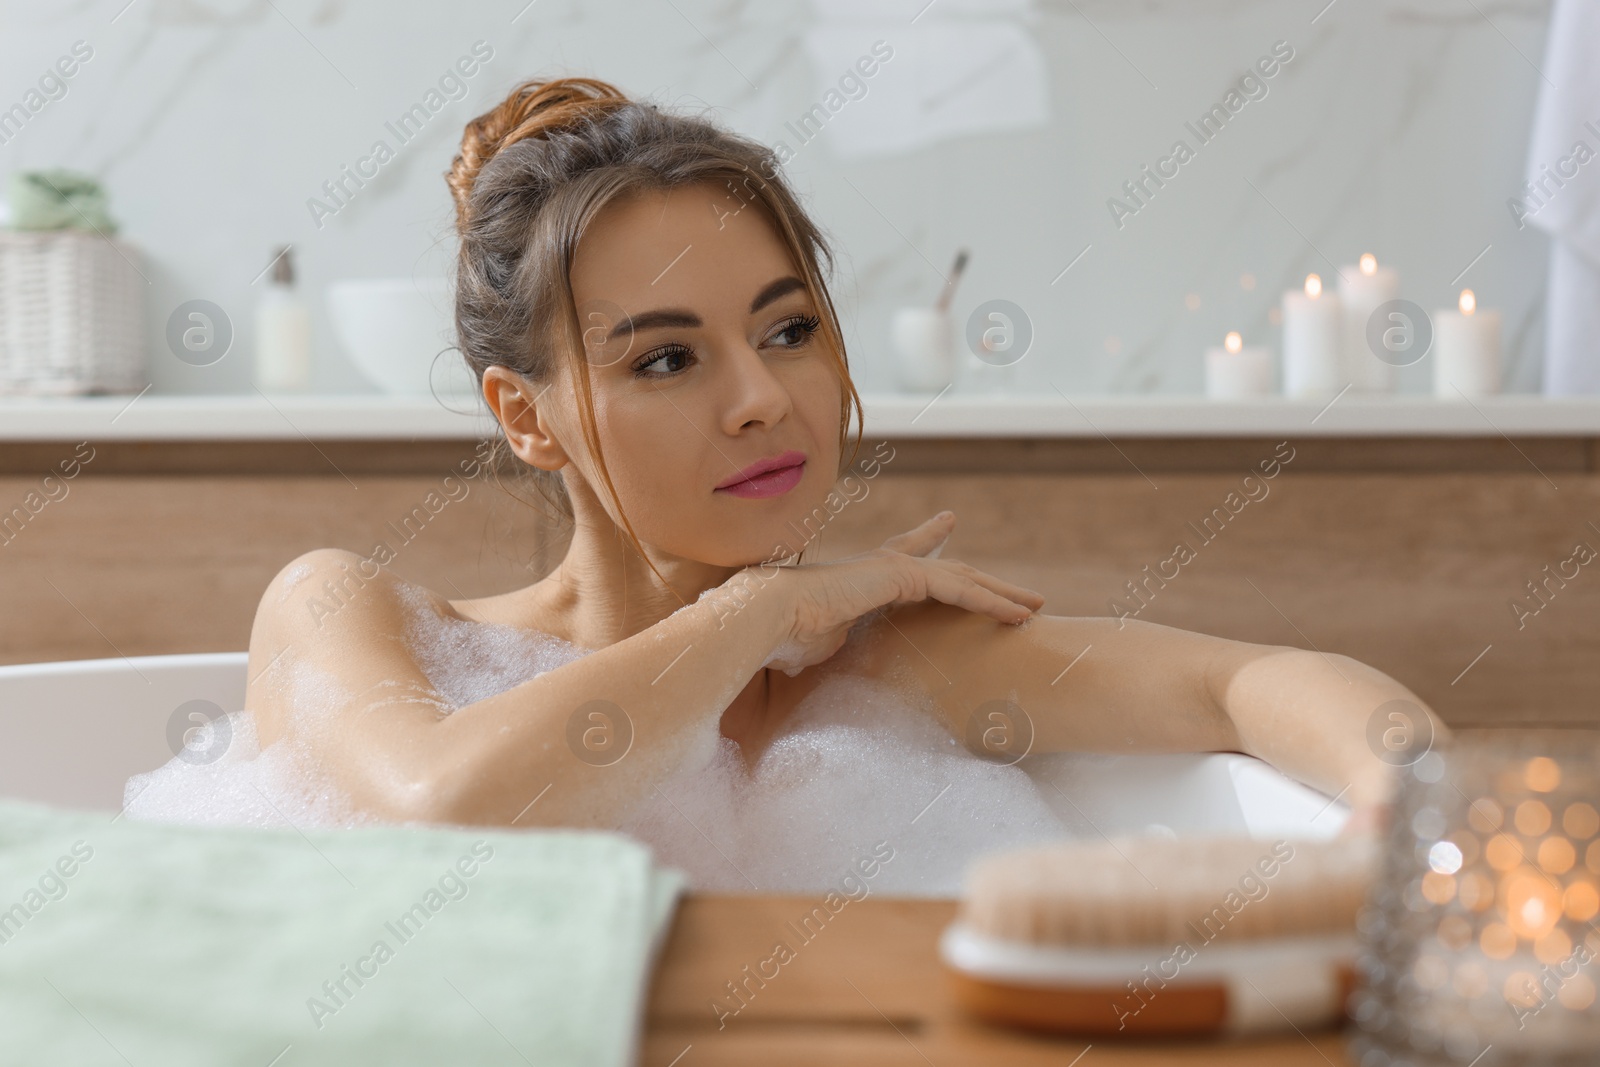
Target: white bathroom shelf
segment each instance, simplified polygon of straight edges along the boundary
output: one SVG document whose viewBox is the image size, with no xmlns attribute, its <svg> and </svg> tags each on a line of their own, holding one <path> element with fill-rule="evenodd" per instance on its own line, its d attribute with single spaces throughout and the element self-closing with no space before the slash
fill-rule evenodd
<svg viewBox="0 0 1600 1067">
<path fill-rule="evenodd" d="M 183 440 L 391 440 L 466 439 L 489 432 L 495 426 L 490 415 L 464 415 L 448 409 L 432 397 L 403 397 L 375 394 L 274 396 L 269 399 L 259 394 L 186 396 L 146 393 L 140 396 L 103 396 L 72 398 L 0 398 L 0 440 L 69 440 L 110 441 Z M 483 402 L 473 397 L 451 399 L 451 405 L 464 412 Z"/>
<path fill-rule="evenodd" d="M 1343 395 L 1331 400 L 1307 401 L 1271 398 L 1245 402 L 1212 401 L 1190 396 L 1092 395 L 1074 397 L 1012 398 L 946 396 L 937 399 L 896 396 L 865 396 L 868 433 L 886 437 L 967 437 L 1080 438 L 1116 437 L 1221 438 L 1280 436 L 1371 437 L 1600 436 L 1600 397 L 1549 399 L 1536 395 L 1509 395 L 1470 401 L 1443 401 L 1428 397 Z"/>
<path fill-rule="evenodd" d="M 1217 402 L 1185 396 L 1092 395 L 1037 398 L 975 397 L 951 393 L 938 397 L 864 394 L 867 435 L 892 438 L 1117 438 L 1360 437 L 1495 437 L 1502 436 L 1600 437 L 1600 397 L 1548 399 L 1537 395 L 1508 395 L 1472 401 L 1442 401 L 1424 397 L 1343 395 L 1331 403 L 1270 398 L 1252 402 Z M 138 397 L 0 398 L 0 441 L 313 440 L 464 440 L 489 433 L 495 427 L 487 413 L 459 413 L 428 397 L 411 398 L 379 395 L 327 395 L 265 398 L 259 395 L 181 396 L 146 393 Z M 476 397 L 451 400 L 462 412 L 481 402 Z"/>
</svg>

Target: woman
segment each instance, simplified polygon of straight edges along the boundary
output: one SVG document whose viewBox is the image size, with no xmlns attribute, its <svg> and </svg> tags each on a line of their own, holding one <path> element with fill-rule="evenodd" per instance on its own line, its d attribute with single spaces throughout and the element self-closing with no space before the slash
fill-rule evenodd
<svg viewBox="0 0 1600 1067">
<path fill-rule="evenodd" d="M 550 575 L 524 588 L 480 599 L 446 600 L 380 572 L 329 619 L 307 612 L 294 587 L 345 583 L 360 557 L 340 550 L 311 551 L 283 570 L 264 594 L 251 637 L 249 701 L 263 747 L 286 738 L 310 750 L 359 810 L 387 819 L 489 824 L 613 826 L 675 771 L 729 738 L 752 768 L 821 681 L 843 673 L 890 683 L 980 750 L 1002 726 L 999 752 L 1242 750 L 1354 806 L 1353 827 L 1371 826 L 1389 795 L 1389 767 L 1367 744 L 1368 723 L 1383 704 L 1406 700 L 1441 733 L 1417 697 L 1386 675 L 1346 657 L 1230 641 L 1136 621 L 1044 615 L 1039 594 L 938 555 L 955 522 L 946 511 L 864 555 L 804 564 L 801 531 L 847 466 L 849 416 L 860 411 L 824 278 L 827 250 L 766 149 L 699 119 L 669 115 L 591 79 L 528 82 L 468 126 L 448 181 L 456 201 L 460 242 L 456 318 L 460 346 L 513 453 L 569 511 L 575 528 L 568 555 Z M 409 640 L 420 615 L 435 623 L 474 623 L 554 636 L 589 653 L 458 706 L 442 696 Z M 606 764 L 569 739 L 623 730 L 629 758 Z M 297 666 L 326 678 L 320 715 L 304 714 Z"/>
</svg>

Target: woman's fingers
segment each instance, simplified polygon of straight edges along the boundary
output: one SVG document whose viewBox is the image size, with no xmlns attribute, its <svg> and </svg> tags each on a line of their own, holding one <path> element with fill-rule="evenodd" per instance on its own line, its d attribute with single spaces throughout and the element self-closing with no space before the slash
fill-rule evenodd
<svg viewBox="0 0 1600 1067">
<path fill-rule="evenodd" d="M 1004 580 L 960 561 L 941 561 L 939 565 L 949 569 L 1010 600 L 1036 611 L 1043 606 L 1045 599 L 1042 595 L 1035 591 Z"/>
<path fill-rule="evenodd" d="M 1019 623 L 1034 614 L 1031 609 L 966 577 L 948 572 L 940 572 L 928 582 L 929 597 L 975 613 L 986 615 L 1005 623 Z"/>
<path fill-rule="evenodd" d="M 911 530 L 887 539 L 882 548 L 927 560 L 937 559 L 952 533 L 955 522 L 954 513 L 947 510 L 938 513 Z M 1045 602 L 1043 596 L 1034 591 L 1002 580 L 958 561 L 948 561 L 948 565 L 967 577 L 1004 597 L 1035 610 L 1041 608 Z"/>
<path fill-rule="evenodd" d="M 1030 617 L 1043 604 L 1043 598 L 1036 593 L 1003 581 L 962 563 L 919 560 L 916 565 L 923 569 L 924 596 L 1009 623 L 1021 622 Z"/>
<path fill-rule="evenodd" d="M 955 515 L 949 511 L 942 511 L 907 532 L 893 536 L 884 542 L 882 547 L 908 555 L 922 557 L 937 553 L 950 535 L 954 525 Z"/>
</svg>

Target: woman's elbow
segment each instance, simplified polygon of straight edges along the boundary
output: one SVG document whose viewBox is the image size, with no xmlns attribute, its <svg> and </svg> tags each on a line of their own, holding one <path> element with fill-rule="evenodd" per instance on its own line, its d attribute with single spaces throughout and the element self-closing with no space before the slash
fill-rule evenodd
<svg viewBox="0 0 1600 1067">
<path fill-rule="evenodd" d="M 387 781 L 379 795 L 368 804 L 374 814 L 384 821 L 405 824 L 450 824 L 459 822 L 464 806 L 457 786 L 431 770 Z"/>
<path fill-rule="evenodd" d="M 543 766 L 540 760 L 533 767 L 519 765 L 515 770 L 493 762 L 493 753 L 453 755 L 438 760 L 396 792 L 395 806 L 405 813 L 406 821 L 459 826 L 514 826 L 526 828 L 550 824 L 561 808 L 544 794 L 554 788 L 557 768 Z"/>
<path fill-rule="evenodd" d="M 430 733 L 425 739 L 420 738 L 403 753 L 392 753 L 383 763 L 382 773 L 368 782 L 368 805 L 382 819 L 399 823 L 442 824 L 464 824 L 479 798 L 474 783 L 482 777 L 478 768 L 456 751 L 449 738 Z"/>
</svg>

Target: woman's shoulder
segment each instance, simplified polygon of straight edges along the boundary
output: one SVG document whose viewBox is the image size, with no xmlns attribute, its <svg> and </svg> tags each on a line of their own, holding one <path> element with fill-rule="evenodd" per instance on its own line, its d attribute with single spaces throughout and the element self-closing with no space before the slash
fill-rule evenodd
<svg viewBox="0 0 1600 1067">
<path fill-rule="evenodd" d="M 419 613 L 459 618 L 447 599 L 421 585 L 406 580 L 373 559 L 341 548 L 318 548 L 301 554 L 284 565 L 268 584 L 257 606 L 255 626 L 269 628 L 288 636 L 315 634 L 326 639 L 336 630 L 351 633 L 393 632 L 405 617 Z M 337 620 L 349 625 L 333 627 Z"/>
</svg>

